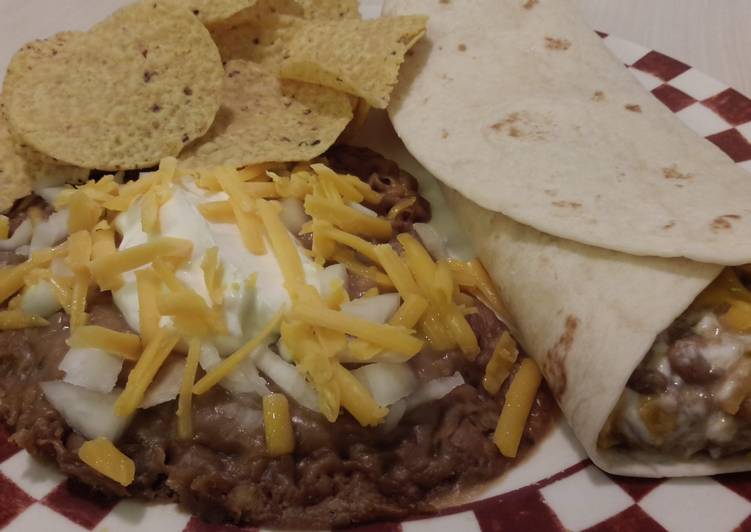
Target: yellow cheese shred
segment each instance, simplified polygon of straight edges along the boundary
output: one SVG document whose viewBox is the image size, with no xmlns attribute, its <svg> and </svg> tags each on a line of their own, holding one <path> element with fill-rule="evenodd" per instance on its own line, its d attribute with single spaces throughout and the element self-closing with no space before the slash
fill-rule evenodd
<svg viewBox="0 0 751 532">
<path fill-rule="evenodd" d="M 182 439 L 189 439 L 192 435 L 192 392 L 198 367 L 201 348 L 201 340 L 195 337 L 189 341 L 189 347 L 182 381 L 178 399 L 177 415 L 178 419 L 178 437 Z"/>
<path fill-rule="evenodd" d="M 119 356 L 125 359 L 135 361 L 139 358 L 141 351 L 141 340 L 139 336 L 131 333 L 121 332 L 95 325 L 87 325 L 76 328 L 73 332 L 67 342 L 70 347 L 87 348 L 97 348 Z"/>
<path fill-rule="evenodd" d="M 4 310 L 0 312 L 0 330 L 15 330 L 36 327 L 43 327 L 49 324 L 47 320 L 39 316 L 27 314 L 20 310 Z"/>
<path fill-rule="evenodd" d="M 187 260 L 192 253 L 193 243 L 189 240 L 171 237 L 158 237 L 149 242 L 126 249 L 117 251 L 116 253 L 100 257 L 91 262 L 91 272 L 102 289 L 110 289 L 109 283 L 114 276 L 133 270 L 152 262 L 157 258 L 162 257 L 179 260 Z"/>
<path fill-rule="evenodd" d="M 280 456 L 293 453 L 294 447 L 294 435 L 287 397 L 280 393 L 271 393 L 263 397 L 262 401 L 264 426 L 266 447 L 267 453 L 271 456 Z"/>
<path fill-rule="evenodd" d="M 155 187 L 147 191 L 144 195 L 141 202 L 141 220 L 142 230 L 147 234 L 152 235 L 158 232 L 160 228 L 159 217 L 159 210 L 160 206 Z"/>
<path fill-rule="evenodd" d="M 101 205 L 93 200 L 82 190 L 77 190 L 70 196 L 69 203 L 69 211 L 68 228 L 70 233 L 72 234 L 78 231 L 89 231 L 94 227 L 104 213 L 104 210 Z"/>
<path fill-rule="evenodd" d="M 88 272 L 78 272 L 74 273 L 74 280 L 72 290 L 70 308 L 70 325 L 73 330 L 86 324 L 89 315 L 86 312 L 87 298 L 90 282 L 90 277 Z"/>
<path fill-rule="evenodd" d="M 112 442 L 105 438 L 100 438 L 93 440 L 84 442 L 79 449 L 78 454 L 81 461 L 99 473 L 113 480 L 123 486 L 129 486 L 134 481 L 135 475 L 135 462 L 117 449 Z"/>
<path fill-rule="evenodd" d="M 327 237 L 336 242 L 344 245 L 365 256 L 376 264 L 380 264 L 374 245 L 359 237 L 350 233 L 332 227 L 332 228 L 323 231 Z"/>
<path fill-rule="evenodd" d="M 264 327 L 257 336 L 253 338 L 213 368 L 193 386 L 193 393 L 197 395 L 201 395 L 206 392 L 228 375 L 257 348 L 277 329 L 284 313 L 281 309 Z"/>
<path fill-rule="evenodd" d="M 394 283 L 390 277 L 374 266 L 365 265 L 356 259 L 353 253 L 349 250 L 339 249 L 330 256 L 332 260 L 343 265 L 350 271 L 362 277 L 372 280 L 379 286 L 390 289 L 394 287 Z"/>
<path fill-rule="evenodd" d="M 159 325 L 161 316 L 158 310 L 157 299 L 161 287 L 159 279 L 155 272 L 150 269 L 136 271 L 136 282 L 138 298 L 139 312 L 139 328 L 142 339 L 147 344 L 153 340 L 159 329 Z"/>
<path fill-rule="evenodd" d="M 143 400 L 143 396 L 159 370 L 179 340 L 179 335 L 171 329 L 160 328 L 152 340 L 148 343 L 128 377 L 127 384 L 115 403 L 115 413 L 119 416 L 128 416 L 135 412 Z"/>
<path fill-rule="evenodd" d="M 206 253 L 202 261 L 201 266 L 204 276 L 204 281 L 213 305 L 218 306 L 223 303 L 224 288 L 223 283 L 224 269 L 219 257 L 218 248 L 216 246 L 209 249 Z"/>
<path fill-rule="evenodd" d="M 264 200 L 258 200 L 257 208 L 274 254 L 283 274 L 285 288 L 293 299 L 297 296 L 301 286 L 305 284 L 305 277 L 301 259 L 292 238 L 280 218 L 278 212 L 271 203 Z"/>
<path fill-rule="evenodd" d="M 337 311 L 308 304 L 298 303 L 293 306 L 290 317 L 320 327 L 324 327 L 360 338 L 387 349 L 407 356 L 411 356 L 419 352 L 423 345 L 423 341 L 409 334 L 408 330 L 401 327 L 379 324 Z"/>
<path fill-rule="evenodd" d="M 0 240 L 7 240 L 9 237 L 9 220 L 8 216 L 4 215 L 0 215 Z"/>
<path fill-rule="evenodd" d="M 45 249 L 34 252 L 26 262 L 0 270 L 0 303 L 4 302 L 21 289 L 24 285 L 25 277 L 35 269 L 49 264 L 54 256 L 53 249 Z"/>
<path fill-rule="evenodd" d="M 207 220 L 216 223 L 236 223 L 235 215 L 230 202 L 228 201 L 214 201 L 202 203 L 197 206 L 200 213 Z"/>
<path fill-rule="evenodd" d="M 91 260 L 92 248 L 91 232 L 85 230 L 81 230 L 70 235 L 67 241 L 67 255 L 66 262 L 73 272 L 79 272 L 88 273 Z"/>
<path fill-rule="evenodd" d="M 388 413 L 388 409 L 382 407 L 376 403 L 372 396 L 364 386 L 346 369 L 338 363 L 334 363 L 334 367 L 335 377 L 339 385 L 341 392 L 341 405 L 363 426 L 374 426 L 382 423 L 385 417 Z"/>
<path fill-rule="evenodd" d="M 390 221 L 363 213 L 353 208 L 328 199 L 309 195 L 305 199 L 304 206 L 306 213 L 315 219 L 326 220 L 343 230 L 352 233 L 384 240 L 389 239 L 392 235 L 392 227 Z"/>
<path fill-rule="evenodd" d="M 492 395 L 496 394 L 508 377 L 513 366 L 518 356 L 518 350 L 515 342 L 508 331 L 504 331 L 497 342 L 492 355 L 486 366 L 483 381 L 483 386 L 488 393 Z"/>
<path fill-rule="evenodd" d="M 509 387 L 493 438 L 494 442 L 503 456 L 510 458 L 516 457 L 519 445 L 531 408 L 542 378 L 537 364 L 531 358 L 526 358 L 522 362 Z"/>
</svg>

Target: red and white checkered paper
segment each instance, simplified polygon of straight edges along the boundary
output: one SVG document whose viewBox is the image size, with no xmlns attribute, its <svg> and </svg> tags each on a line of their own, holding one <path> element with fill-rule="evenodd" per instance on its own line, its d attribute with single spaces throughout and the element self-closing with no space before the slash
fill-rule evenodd
<svg viewBox="0 0 751 532">
<path fill-rule="evenodd" d="M 445 510 L 435 517 L 401 523 L 380 523 L 354 529 L 365 532 L 435 532 L 472 531 L 495 532 L 521 530 L 658 531 L 669 530 L 673 532 L 751 530 L 751 474 L 722 475 L 710 478 L 657 480 L 616 477 L 602 473 L 587 460 L 581 460 L 577 445 L 558 428 L 553 441 L 544 444 L 538 455 L 545 453 L 548 460 L 535 456 L 510 474 L 515 478 L 503 481 L 517 487 L 508 492 L 504 487 L 488 490 L 497 495 Z M 115 502 L 97 498 L 78 485 L 67 480 L 51 466 L 39 463 L 7 441 L 7 432 L 0 431 L 0 527 L 4 532 L 39 530 L 69 531 L 94 530 L 113 532 L 123 530 L 156 531 L 217 532 L 242 530 L 230 525 L 210 525 L 177 509 L 175 505 L 151 504 L 130 500 Z M 618 56 L 645 87 L 696 132 L 715 144 L 743 168 L 751 172 L 751 99 L 679 61 L 616 37 L 600 34 L 613 53 Z M 558 468 L 550 469 L 551 447 L 570 447 L 563 454 Z"/>
</svg>

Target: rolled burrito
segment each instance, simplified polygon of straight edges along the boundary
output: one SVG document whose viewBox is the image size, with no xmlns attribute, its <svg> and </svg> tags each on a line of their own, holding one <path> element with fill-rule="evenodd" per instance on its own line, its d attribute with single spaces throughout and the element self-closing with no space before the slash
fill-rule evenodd
<svg viewBox="0 0 751 532">
<path fill-rule="evenodd" d="M 414 157 L 445 185 L 446 198 L 503 294 L 525 350 L 536 359 L 566 418 L 593 462 L 610 473 L 643 476 L 684 476 L 750 470 L 751 393 L 751 293 L 743 264 L 751 262 L 751 179 L 714 146 L 697 137 L 640 86 L 585 25 L 569 0 L 493 0 L 465 1 L 401 0 L 387 3 L 386 14 L 424 13 L 430 16 L 427 38 L 406 64 L 389 113 L 396 131 Z"/>
</svg>

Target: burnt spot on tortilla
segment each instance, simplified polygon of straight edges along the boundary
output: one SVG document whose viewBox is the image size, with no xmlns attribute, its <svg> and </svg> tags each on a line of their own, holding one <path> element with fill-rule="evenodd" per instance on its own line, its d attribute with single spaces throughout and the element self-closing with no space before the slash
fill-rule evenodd
<svg viewBox="0 0 751 532">
<path fill-rule="evenodd" d="M 441 133 L 441 138 L 444 139 L 448 138 L 449 137 L 449 133 L 448 131 L 444 129 Z"/>
<path fill-rule="evenodd" d="M 678 180 L 683 180 L 690 179 L 693 177 L 691 174 L 685 173 L 678 169 L 677 165 L 671 165 L 673 166 L 663 168 L 662 171 L 665 179 Z"/>
<path fill-rule="evenodd" d="M 568 208 L 576 209 L 582 207 L 582 204 L 578 202 L 558 200 L 556 201 L 551 202 L 552 205 L 557 207 Z"/>
<path fill-rule="evenodd" d="M 508 136 L 516 139 L 543 140 L 546 138 L 546 131 L 527 112 L 514 112 L 507 115 L 499 121 L 488 126 L 493 130 L 499 133 L 505 132 Z"/>
<path fill-rule="evenodd" d="M 554 189 L 544 189 L 544 193 L 549 196 L 553 197 L 557 197 L 558 193 L 558 191 Z"/>
<path fill-rule="evenodd" d="M 467 46 L 463 43 L 460 43 L 457 48 L 458 48 L 458 51 L 463 52 L 467 50 Z"/>
<path fill-rule="evenodd" d="M 187 144 L 190 140 L 190 138 L 188 134 L 186 132 L 184 135 L 183 133 L 182 140 L 181 138 L 183 144 Z"/>
<path fill-rule="evenodd" d="M 542 371 L 545 376 L 550 388 L 557 400 L 561 400 L 566 391 L 567 385 L 567 376 L 565 367 L 565 363 L 574 341 L 579 323 L 578 317 L 572 315 L 568 315 L 565 320 L 564 331 L 553 346 L 547 351 L 543 358 Z"/>
<path fill-rule="evenodd" d="M 439 4 L 448 5 L 450 2 L 450 0 L 439 0 Z"/>
<path fill-rule="evenodd" d="M 627 104 L 623 107 L 627 110 L 631 112 L 640 113 L 642 112 L 641 106 L 637 104 Z"/>
<path fill-rule="evenodd" d="M 591 98 L 591 100 L 596 102 L 600 102 L 605 100 L 605 93 L 599 90 L 594 92 Z"/>
<path fill-rule="evenodd" d="M 229 78 L 232 78 L 240 74 L 240 71 L 238 70 L 233 70 L 229 72 L 227 74 Z"/>
<path fill-rule="evenodd" d="M 161 107 L 159 104 L 155 104 L 151 107 L 151 111 L 155 113 L 159 112 L 161 111 Z"/>
<path fill-rule="evenodd" d="M 191 87 L 187 86 L 183 88 L 183 94 L 187 96 L 191 96 L 193 93 L 193 91 Z"/>
<path fill-rule="evenodd" d="M 718 231 L 727 230 L 732 228 L 732 220 L 737 220 L 741 218 L 741 216 L 736 214 L 729 214 L 716 217 L 711 223 L 711 227 L 714 231 Z"/>
<path fill-rule="evenodd" d="M 571 42 L 565 38 L 561 38 L 545 37 L 545 48 L 552 50 L 564 51 L 569 49 L 571 46 Z"/>
<path fill-rule="evenodd" d="M 538 4 L 539 0 L 525 0 L 523 4 L 522 5 L 523 8 L 528 10 L 533 8 L 534 6 Z"/>
<path fill-rule="evenodd" d="M 200 14 L 200 10 L 198 9 L 193 9 L 192 12 L 195 16 L 198 16 Z"/>
<path fill-rule="evenodd" d="M 155 71 L 147 70 L 145 70 L 143 74 L 143 79 L 145 83 L 149 83 L 153 77 L 156 73 Z"/>
<path fill-rule="evenodd" d="M 664 225 L 662 227 L 663 230 L 668 230 L 674 227 L 675 225 L 675 221 L 672 220 L 670 221 Z"/>
</svg>

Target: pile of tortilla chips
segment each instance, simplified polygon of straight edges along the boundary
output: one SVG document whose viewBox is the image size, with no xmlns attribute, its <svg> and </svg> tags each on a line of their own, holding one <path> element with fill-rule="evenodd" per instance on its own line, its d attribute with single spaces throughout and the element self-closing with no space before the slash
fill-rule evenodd
<svg viewBox="0 0 751 532">
<path fill-rule="evenodd" d="M 119 171 L 154 167 L 163 157 L 176 156 L 186 168 L 198 169 L 223 164 L 239 167 L 258 163 L 309 160 L 323 154 L 352 122 L 359 123 L 369 107 L 385 108 L 407 50 L 425 33 L 426 18 L 418 16 L 383 18 L 371 21 L 361 21 L 356 0 L 152 0 L 129 4 L 86 32 L 64 32 L 26 45 L 14 55 L 6 75 L 0 99 L 0 211 L 8 208 L 13 201 L 28 194 L 36 182 L 76 182 L 93 170 Z"/>
</svg>

